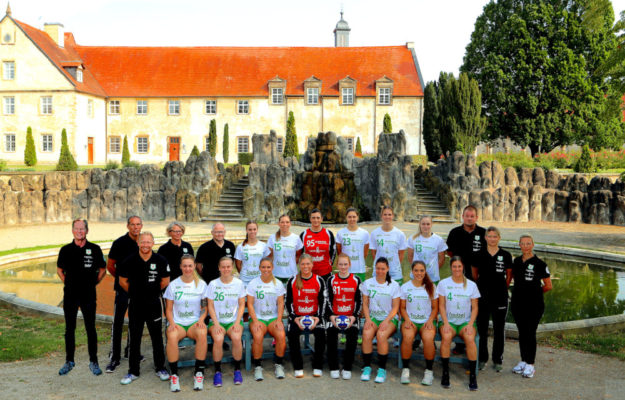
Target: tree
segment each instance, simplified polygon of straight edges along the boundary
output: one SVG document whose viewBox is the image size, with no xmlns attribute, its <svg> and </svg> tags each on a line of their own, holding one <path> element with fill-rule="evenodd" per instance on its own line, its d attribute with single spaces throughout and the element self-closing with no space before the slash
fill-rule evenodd
<svg viewBox="0 0 625 400">
<path fill-rule="evenodd" d="M 383 133 L 392 133 L 392 127 L 391 118 L 389 114 L 387 112 L 384 116 L 383 125 Z"/>
<path fill-rule="evenodd" d="M 442 97 L 441 90 L 448 78 L 451 74 L 441 72 L 439 75 L 439 80 L 430 82 L 426 86 L 424 96 L 423 138 L 429 160 L 434 162 L 445 152 L 441 147 L 441 141 L 439 128 L 440 126 L 440 114 Z"/>
<path fill-rule="evenodd" d="M 484 109 L 488 119 L 487 136 L 492 139 L 508 136 L 520 145 L 530 147 L 532 154 L 575 142 L 611 146 L 623 142 L 625 131 L 615 104 L 621 95 L 613 90 L 611 82 L 595 72 L 615 47 L 616 41 L 611 29 L 614 16 L 611 7 L 592 23 L 583 24 L 583 16 L 591 0 L 500 0 L 488 2 L 475 24 L 475 28 L 466 51 L 461 71 L 468 73 L 477 80 L 482 92 Z"/>
<path fill-rule="evenodd" d="M 358 136 L 355 149 L 355 154 L 360 155 L 362 155 L 362 151 L 360 139 Z"/>
<path fill-rule="evenodd" d="M 224 125 L 223 144 L 222 148 L 223 152 L 223 161 L 224 163 L 228 163 L 229 155 L 229 127 L 227 123 Z"/>
<path fill-rule="evenodd" d="M 199 157 L 200 153 L 199 149 L 198 148 L 195 144 L 190 154 L 190 156 L 194 156 Z"/>
<path fill-rule="evenodd" d="M 287 122 L 287 127 L 285 143 L 283 151 L 283 157 L 285 158 L 299 155 L 296 130 L 295 123 L 295 119 L 292 111 L 289 111 L 289 114 Z"/>
<path fill-rule="evenodd" d="M 73 171 L 78 169 L 76 162 L 70 151 L 67 140 L 67 135 L 65 127 L 62 131 L 61 148 L 59 160 L 56 167 L 56 171 Z"/>
<path fill-rule="evenodd" d="M 582 148 L 582 151 L 580 157 L 577 161 L 574 166 L 574 171 L 577 172 L 587 173 L 594 172 L 597 170 L 595 161 L 592 157 L 589 146 L 585 144 Z"/>
<path fill-rule="evenodd" d="M 122 166 L 127 166 L 130 161 L 130 154 L 128 144 L 127 136 L 125 134 L 123 142 L 122 157 Z"/>
<path fill-rule="evenodd" d="M 26 142 L 24 153 L 24 163 L 28 166 L 32 166 L 36 165 L 37 161 L 36 150 L 31 128 L 30 125 L 27 129 Z"/>
<path fill-rule="evenodd" d="M 216 123 L 215 119 L 210 120 L 209 139 L 209 151 L 210 155 L 214 158 L 216 156 L 217 144 L 217 140 Z"/>
</svg>

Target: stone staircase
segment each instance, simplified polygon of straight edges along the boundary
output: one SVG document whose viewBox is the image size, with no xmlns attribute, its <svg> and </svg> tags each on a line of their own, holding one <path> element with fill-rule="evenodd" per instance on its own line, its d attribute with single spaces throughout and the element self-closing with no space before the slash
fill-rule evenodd
<svg viewBox="0 0 625 400">
<path fill-rule="evenodd" d="M 236 183 L 224 190 L 219 199 L 214 205 L 210 211 L 208 217 L 202 219 L 203 222 L 244 222 L 245 220 L 243 208 L 243 191 L 249 184 L 248 176 L 245 176 Z"/>
<path fill-rule="evenodd" d="M 450 212 L 443 204 L 439 198 L 415 180 L 415 191 L 418 203 L 417 207 L 418 215 L 427 215 L 431 216 L 434 223 L 453 223 L 457 222 L 451 216 Z"/>
</svg>

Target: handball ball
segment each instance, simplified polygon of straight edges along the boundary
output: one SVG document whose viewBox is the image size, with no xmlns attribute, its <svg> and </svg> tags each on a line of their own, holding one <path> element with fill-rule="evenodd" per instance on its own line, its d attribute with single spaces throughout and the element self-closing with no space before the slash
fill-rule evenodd
<svg viewBox="0 0 625 400">
<path fill-rule="evenodd" d="M 313 320 L 310 316 L 305 316 L 301 319 L 301 323 L 303 327 L 307 330 L 309 330 L 312 325 L 314 321 Z"/>
<path fill-rule="evenodd" d="M 341 330 L 345 330 L 349 325 L 349 317 L 348 317 L 344 315 L 341 315 L 336 317 L 336 324 Z"/>
</svg>

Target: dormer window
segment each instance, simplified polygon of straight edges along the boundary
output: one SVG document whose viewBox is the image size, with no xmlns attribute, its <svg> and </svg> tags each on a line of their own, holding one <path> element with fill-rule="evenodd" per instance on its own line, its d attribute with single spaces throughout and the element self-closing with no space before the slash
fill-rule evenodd
<svg viewBox="0 0 625 400">
<path fill-rule="evenodd" d="M 354 105 L 356 100 L 356 93 L 357 81 L 351 77 L 347 76 L 347 77 L 339 81 L 340 105 Z"/>
<path fill-rule="evenodd" d="M 353 105 L 354 103 L 354 92 L 353 88 L 342 88 L 342 105 Z"/>
<path fill-rule="evenodd" d="M 77 81 L 82 83 L 83 81 L 83 71 L 81 69 L 77 69 L 76 74 L 76 79 Z"/>
<path fill-rule="evenodd" d="M 273 88 L 271 89 L 272 93 L 272 104 L 283 104 L 283 88 Z"/>
<path fill-rule="evenodd" d="M 322 85 L 322 81 L 314 76 L 312 76 L 304 81 L 305 96 L 306 105 L 319 105 L 319 98 L 321 90 Z"/>
<path fill-rule="evenodd" d="M 376 81 L 377 101 L 378 105 L 392 105 L 393 80 L 385 76 L 384 76 Z"/>
<path fill-rule="evenodd" d="M 284 98 L 286 87 L 286 80 L 282 79 L 278 76 L 277 76 L 272 79 L 268 81 L 269 99 L 270 104 L 275 105 L 280 105 L 284 104 Z"/>
</svg>

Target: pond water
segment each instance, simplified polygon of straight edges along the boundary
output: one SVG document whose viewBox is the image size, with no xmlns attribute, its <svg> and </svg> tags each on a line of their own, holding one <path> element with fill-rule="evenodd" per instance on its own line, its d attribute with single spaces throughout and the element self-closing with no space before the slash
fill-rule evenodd
<svg viewBox="0 0 625 400">
<path fill-rule="evenodd" d="M 598 265 L 595 261 L 589 262 L 584 260 L 550 256 L 539 254 L 541 258 L 547 262 L 552 276 L 553 290 L 545 294 L 546 309 L 542 322 L 558 322 L 620 314 L 625 313 L 625 270 L 619 269 L 617 264 Z M 50 305 L 61 306 L 64 288 L 56 273 L 56 259 L 48 262 L 26 263 L 11 269 L 0 271 L 0 292 L 15 293 L 19 297 Z M 113 289 L 113 278 L 108 274 L 98 288 L 98 313 L 112 315 L 114 294 Z M 448 261 L 441 270 L 442 279 L 450 275 Z M 405 277 L 409 272 L 409 264 L 404 262 L 403 267 Z M 509 322 L 514 322 L 510 312 L 508 318 Z M 371 276 L 371 269 L 367 269 L 367 276 Z M 371 264 L 370 258 L 367 264 Z"/>
</svg>

